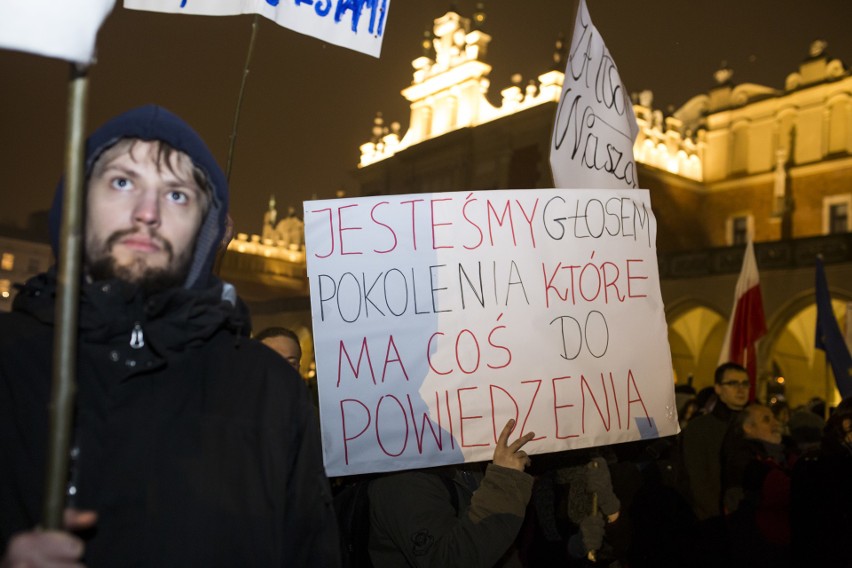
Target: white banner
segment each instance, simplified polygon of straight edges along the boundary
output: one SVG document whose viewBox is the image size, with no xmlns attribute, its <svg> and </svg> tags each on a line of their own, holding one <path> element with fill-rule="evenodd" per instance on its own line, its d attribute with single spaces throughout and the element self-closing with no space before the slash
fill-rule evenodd
<svg viewBox="0 0 852 568">
<path fill-rule="evenodd" d="M 257 13 L 288 29 L 379 58 L 386 23 L 390 0 L 124 0 L 125 8 L 197 15 L 211 15 L 222 16 L 252 13 Z"/>
<path fill-rule="evenodd" d="M 557 187 L 616 189 L 638 187 L 633 148 L 638 129 L 631 101 L 621 80 L 616 66 L 602 38 L 590 19 L 585 0 L 580 0 L 571 43 L 560 102 L 558 108 L 552 137 L 550 161 L 554 182 Z"/>
<path fill-rule="evenodd" d="M 306 202 L 304 212 L 325 466 L 330 476 L 415 468 L 491 459 L 500 430 L 510 417 L 518 423 L 513 437 L 532 431 L 537 435 L 524 449 L 533 454 L 672 435 L 678 431 L 671 360 L 656 258 L 656 227 L 647 190 L 558 190 L 546 189 L 383 196 Z"/>
<path fill-rule="evenodd" d="M 66 60 L 82 64 L 89 64 L 93 59 L 97 33 L 101 25 L 112 9 L 115 0 L 76 0 L 72 2 L 65 0 L 0 0 L 0 48 L 22 51 Z"/>
</svg>

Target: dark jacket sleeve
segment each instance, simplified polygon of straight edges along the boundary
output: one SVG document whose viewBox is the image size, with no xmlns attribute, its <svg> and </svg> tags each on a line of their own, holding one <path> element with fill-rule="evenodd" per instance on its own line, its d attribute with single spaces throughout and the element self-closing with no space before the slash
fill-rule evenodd
<svg viewBox="0 0 852 568">
<path fill-rule="evenodd" d="M 290 457 L 290 473 L 288 477 L 286 518 L 285 523 L 283 566 L 318 566 L 334 568 L 340 566 L 340 548 L 336 517 L 334 511 L 329 483 L 323 468 L 318 418 L 314 409 L 309 403 L 307 390 L 302 388 L 297 406 L 299 410 L 293 421 L 295 447 Z"/>
<path fill-rule="evenodd" d="M 687 474 L 693 508 L 699 519 L 705 519 L 720 514 L 721 474 L 721 465 L 720 448 L 716 446 L 708 420 L 711 418 L 698 417 L 683 430 L 682 451 L 683 461 Z"/>
<path fill-rule="evenodd" d="M 377 479 L 370 485 L 371 521 L 370 554 L 375 566 L 462 567 L 492 567 L 507 551 L 515 539 L 523 521 L 526 506 L 530 498 L 533 478 L 526 473 L 490 464 L 484 478 L 468 503 L 466 498 L 461 499 L 458 517 L 452 505 L 446 486 L 437 475 L 423 472 L 408 472 Z"/>
</svg>

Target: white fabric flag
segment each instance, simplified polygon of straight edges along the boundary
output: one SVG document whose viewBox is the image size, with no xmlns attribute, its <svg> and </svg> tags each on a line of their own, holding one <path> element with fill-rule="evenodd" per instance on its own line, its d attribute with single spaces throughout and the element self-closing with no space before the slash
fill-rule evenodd
<svg viewBox="0 0 852 568">
<path fill-rule="evenodd" d="M 22 51 L 88 65 L 94 57 L 95 42 L 98 30 L 114 5 L 114 0 L 76 0 L 72 2 L 65 0 L 0 0 L 0 48 Z"/>
<path fill-rule="evenodd" d="M 638 129 L 631 101 L 622 83 L 615 63 L 598 31 L 592 23 L 584 0 L 580 0 L 568 57 L 563 88 L 552 136 L 550 160 L 555 186 L 561 188 L 625 189 L 638 187 L 633 148 Z"/>
<path fill-rule="evenodd" d="M 286 28 L 330 43 L 374 56 L 379 57 L 389 8 L 390 0 L 191 0 L 124 0 L 124 8 L 194 15 L 207 15 L 222 16 L 255 13 L 259 14 Z"/>
</svg>

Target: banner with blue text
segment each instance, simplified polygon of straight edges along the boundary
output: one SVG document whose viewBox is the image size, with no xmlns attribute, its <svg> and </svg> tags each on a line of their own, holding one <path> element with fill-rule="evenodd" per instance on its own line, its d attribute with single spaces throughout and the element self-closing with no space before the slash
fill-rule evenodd
<svg viewBox="0 0 852 568">
<path fill-rule="evenodd" d="M 517 420 L 513 438 L 532 430 L 536 436 L 524 449 L 535 454 L 671 435 L 678 432 L 671 358 L 656 259 L 656 224 L 647 190 L 564 190 L 540 189 L 383 196 L 306 202 L 304 208 L 309 277 L 326 473 L 333 476 L 415 468 L 491 459 L 499 433 L 509 418 Z"/>
<path fill-rule="evenodd" d="M 330 43 L 374 56 L 379 58 L 386 23 L 390 0 L 124 0 L 124 7 L 132 9 L 198 15 L 211 15 L 222 16 L 255 13 L 259 14 L 286 28 Z"/>
</svg>

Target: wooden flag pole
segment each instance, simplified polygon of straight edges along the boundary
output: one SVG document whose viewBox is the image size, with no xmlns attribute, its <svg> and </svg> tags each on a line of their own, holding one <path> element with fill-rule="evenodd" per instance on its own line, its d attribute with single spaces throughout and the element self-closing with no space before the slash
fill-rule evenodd
<svg viewBox="0 0 852 568">
<path fill-rule="evenodd" d="M 250 64 L 252 57 L 258 29 L 260 16 L 255 14 L 252 24 L 252 29 L 239 92 L 230 139 L 226 170 L 226 178 L 229 184 L 231 174 L 233 157 L 237 134 L 239 119 L 247 80 L 250 70 Z"/>
<path fill-rule="evenodd" d="M 88 66 L 71 64 L 67 121 L 64 189 L 57 275 L 58 285 L 54 339 L 52 390 L 49 412 L 50 423 L 42 525 L 46 529 L 61 529 L 68 473 L 69 453 L 74 407 L 78 311 L 81 274 L 82 224 L 84 200 L 83 185 L 86 108 L 88 88 Z"/>
<path fill-rule="evenodd" d="M 250 72 L 250 66 L 259 27 L 259 14 L 255 14 L 252 24 L 252 29 L 240 86 L 231 134 L 229 138 L 229 146 L 225 176 L 229 186 L 231 177 L 233 158 L 237 136 L 238 126 L 243 99 L 248 76 Z M 223 240 L 214 260 L 213 273 L 218 276 L 220 272 L 224 256 L 227 249 L 227 245 L 230 241 L 233 235 L 233 224 L 230 216 L 228 216 L 228 225 Z"/>
<path fill-rule="evenodd" d="M 830 399 L 833 393 L 833 389 L 831 383 L 831 374 L 830 370 L 831 364 L 828 357 L 828 353 L 826 350 L 824 353 L 825 379 L 825 392 L 824 415 L 824 420 L 827 422 L 830 416 Z"/>
</svg>

